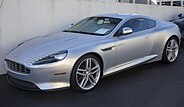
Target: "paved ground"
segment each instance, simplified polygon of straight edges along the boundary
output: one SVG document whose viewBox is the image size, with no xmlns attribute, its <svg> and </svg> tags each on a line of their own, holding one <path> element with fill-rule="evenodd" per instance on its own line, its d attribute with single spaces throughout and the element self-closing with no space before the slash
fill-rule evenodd
<svg viewBox="0 0 184 107">
<path fill-rule="evenodd" d="M 10 85 L 6 82 L 6 75 L 0 76 L 0 107 L 74 107 L 72 106 L 79 107 L 184 107 L 184 48 L 182 48 L 178 59 L 175 63 L 167 65 L 168 64 L 162 64 L 158 62 L 137 67 L 138 68 L 131 69 L 125 72 L 122 72 L 102 79 L 96 88 L 90 92 L 86 93 L 81 93 L 75 92 L 69 89 L 61 91 L 45 93 L 43 92 L 37 92 L 27 91 L 15 88 Z"/>
</svg>

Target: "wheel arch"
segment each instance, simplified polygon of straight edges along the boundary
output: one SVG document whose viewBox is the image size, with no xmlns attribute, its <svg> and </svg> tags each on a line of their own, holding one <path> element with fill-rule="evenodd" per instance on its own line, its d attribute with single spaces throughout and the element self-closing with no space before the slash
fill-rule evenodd
<svg viewBox="0 0 184 107">
<path fill-rule="evenodd" d="M 85 57 L 87 55 L 93 55 L 98 58 L 101 64 L 102 68 L 101 72 L 101 76 L 100 79 L 102 77 L 103 73 L 103 68 L 104 70 L 103 66 L 104 66 L 102 57 L 100 56 L 101 55 L 95 52 L 88 52 L 86 53 L 85 53 L 78 57 L 73 66 L 72 69 L 70 77 L 70 87 L 75 90 L 77 90 L 81 92 L 86 92 L 86 90 L 80 89 L 82 88 L 78 86 L 75 79 L 71 77 L 74 77 L 75 73 L 74 71 L 75 71 L 76 66 L 78 62 L 79 60 L 80 62 L 81 58 Z"/>
<path fill-rule="evenodd" d="M 169 39 L 174 38 L 177 40 L 178 44 L 180 44 L 180 40 L 178 36 L 173 34 L 174 35 L 169 36 L 165 39 L 164 43 L 163 47 L 164 46 L 163 48 L 165 48 L 166 45 L 169 40 Z"/>
<path fill-rule="evenodd" d="M 164 55 L 164 51 L 168 42 L 169 42 L 169 40 L 173 38 L 176 39 L 176 40 L 180 46 L 180 42 L 181 42 L 178 36 L 177 35 L 173 35 L 169 37 L 168 37 L 166 41 L 165 42 L 164 48 L 162 52 L 162 61 L 164 57 L 163 53 Z M 162 62 L 164 62 L 163 60 Z"/>
<path fill-rule="evenodd" d="M 178 36 L 176 35 L 171 35 L 173 36 L 169 37 L 167 41 L 171 38 L 175 38 L 177 40 L 178 44 L 180 44 L 180 40 Z"/>
<path fill-rule="evenodd" d="M 75 62 L 73 67 L 72 68 L 72 72 L 74 68 L 74 67 L 79 60 L 80 59 L 85 56 L 88 55 L 94 55 L 95 56 L 100 60 L 102 68 L 101 73 L 101 78 L 103 76 L 104 64 L 104 62 L 101 55 L 95 52 L 90 52 L 86 53 L 80 56 Z"/>
</svg>

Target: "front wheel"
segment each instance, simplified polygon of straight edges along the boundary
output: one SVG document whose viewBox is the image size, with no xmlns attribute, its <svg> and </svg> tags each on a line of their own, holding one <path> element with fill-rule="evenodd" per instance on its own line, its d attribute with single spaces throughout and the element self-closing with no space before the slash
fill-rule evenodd
<svg viewBox="0 0 184 107">
<path fill-rule="evenodd" d="M 175 38 L 171 37 L 167 42 L 165 47 L 164 50 L 163 54 L 162 61 L 166 63 L 171 63 L 175 61 L 177 59 L 179 51 L 179 44 L 177 40 Z"/>
<path fill-rule="evenodd" d="M 71 87 L 72 89 L 77 90 L 83 92 L 88 91 L 94 88 L 97 84 L 101 76 L 102 66 L 101 62 L 100 61 L 96 56 L 92 55 L 87 55 L 79 59 L 76 63 L 74 67 L 71 75 L 71 79 L 70 84 L 71 82 Z"/>
</svg>

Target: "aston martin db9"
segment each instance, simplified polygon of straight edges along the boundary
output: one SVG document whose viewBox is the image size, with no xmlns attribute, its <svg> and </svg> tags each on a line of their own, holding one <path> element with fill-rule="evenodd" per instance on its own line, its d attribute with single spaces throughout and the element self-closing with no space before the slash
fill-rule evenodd
<svg viewBox="0 0 184 107">
<path fill-rule="evenodd" d="M 34 38 L 21 43 L 10 52 L 9 52 L 5 58 L 5 65 L 8 72 L 8 81 L 12 84 L 19 87 L 32 90 L 37 89 L 46 91 L 54 89 L 66 88 L 71 87 L 72 89 L 84 92 L 93 89 L 97 84 L 101 78 L 110 74 L 118 72 L 137 65 L 158 61 L 165 63 L 173 63 L 177 58 L 179 50 L 181 35 L 179 31 L 178 26 L 172 23 L 159 20 L 151 17 L 132 14 L 105 14 L 86 18 L 73 25 L 69 28 L 57 34 Z"/>
</svg>

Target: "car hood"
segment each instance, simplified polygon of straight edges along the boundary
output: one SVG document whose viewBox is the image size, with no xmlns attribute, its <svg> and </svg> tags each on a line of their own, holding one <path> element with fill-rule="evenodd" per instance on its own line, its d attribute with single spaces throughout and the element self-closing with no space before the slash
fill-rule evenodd
<svg viewBox="0 0 184 107">
<path fill-rule="evenodd" d="M 47 36 L 39 37 L 30 40 L 24 41 L 26 42 L 21 43 L 21 45 L 17 47 L 9 53 L 6 57 L 8 59 L 10 59 L 16 61 L 22 62 L 31 61 L 36 59 L 41 58 L 53 53 L 64 50 L 68 50 L 75 47 L 88 44 L 98 40 L 103 37 L 100 36 L 90 35 L 85 34 L 73 33 L 66 32 L 62 32 L 57 34 Z"/>
</svg>

